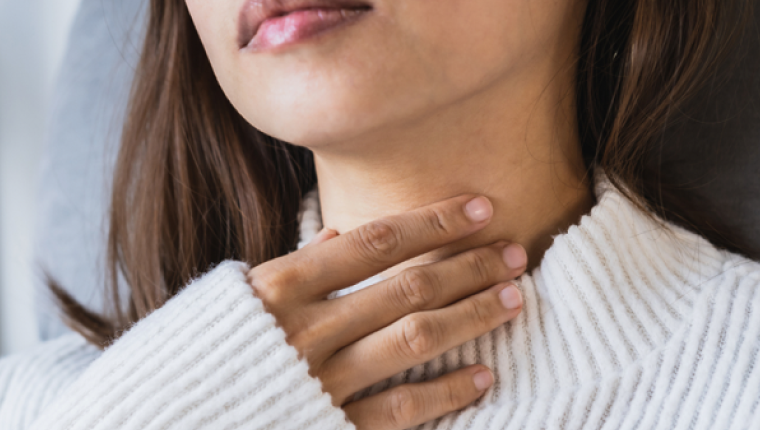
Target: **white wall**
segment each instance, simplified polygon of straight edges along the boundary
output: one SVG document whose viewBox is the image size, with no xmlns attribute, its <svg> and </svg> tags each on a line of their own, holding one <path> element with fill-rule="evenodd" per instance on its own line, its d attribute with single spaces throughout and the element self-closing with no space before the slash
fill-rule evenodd
<svg viewBox="0 0 760 430">
<path fill-rule="evenodd" d="M 79 0 L 0 0 L 0 355 L 17 352 L 35 344 L 37 340 L 34 306 L 35 302 L 33 280 L 37 276 L 33 248 L 38 168 L 55 74 L 64 52 L 66 40 Z"/>
</svg>

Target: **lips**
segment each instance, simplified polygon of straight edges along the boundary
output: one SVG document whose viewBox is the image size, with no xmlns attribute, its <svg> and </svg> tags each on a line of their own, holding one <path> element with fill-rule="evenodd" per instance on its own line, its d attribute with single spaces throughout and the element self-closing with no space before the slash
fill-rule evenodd
<svg viewBox="0 0 760 430">
<path fill-rule="evenodd" d="M 355 19 L 372 9 L 369 3 L 359 0 L 248 0 L 243 6 L 240 15 L 238 29 L 238 44 L 241 49 L 246 48 L 256 51 L 296 42 Z"/>
</svg>

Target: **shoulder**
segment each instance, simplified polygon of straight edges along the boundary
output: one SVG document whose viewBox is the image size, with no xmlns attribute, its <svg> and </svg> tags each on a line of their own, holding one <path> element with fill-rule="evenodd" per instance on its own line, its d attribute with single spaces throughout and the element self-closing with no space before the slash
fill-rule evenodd
<svg viewBox="0 0 760 430">
<path fill-rule="evenodd" d="M 59 396 L 101 353 L 98 349 L 87 343 L 79 334 L 69 334 L 42 344 L 29 351 L 0 359 L 0 428 L 12 430 L 28 428 L 44 407 Z"/>
<path fill-rule="evenodd" d="M 742 292 L 750 295 L 742 300 L 755 307 L 760 311 L 760 263 L 737 254 L 726 251 L 718 251 L 722 255 L 720 268 L 712 279 L 706 280 L 711 287 L 707 292 L 709 296 L 717 298 L 722 296 L 731 295 L 735 296 Z"/>
<path fill-rule="evenodd" d="M 710 414 L 716 422 L 723 422 L 727 428 L 740 423 L 760 422 L 760 351 L 760 263 L 735 254 L 721 251 L 724 258 L 720 270 L 712 279 L 708 279 L 693 303 L 693 312 L 687 329 L 680 339 L 680 346 L 669 351 L 675 362 L 679 362 L 683 371 L 677 376 L 678 386 L 687 388 L 683 393 L 684 403 L 691 411 L 704 410 L 699 417 Z"/>
<path fill-rule="evenodd" d="M 726 251 L 720 251 L 723 257 L 722 265 L 713 277 L 705 281 L 704 286 L 694 300 L 689 336 L 694 342 L 697 354 L 707 352 L 715 356 L 715 367 L 722 361 L 732 364 L 725 368 L 742 374 L 742 378 L 748 378 L 752 373 L 760 388 L 760 372 L 753 371 L 754 365 L 760 356 L 760 284 L 760 263 Z M 760 390 L 756 390 L 753 394 L 760 395 Z"/>
</svg>

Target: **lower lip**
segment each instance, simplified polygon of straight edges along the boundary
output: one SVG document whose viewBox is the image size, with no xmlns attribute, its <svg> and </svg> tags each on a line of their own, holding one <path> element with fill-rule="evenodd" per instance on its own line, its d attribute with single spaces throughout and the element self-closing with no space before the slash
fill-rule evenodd
<svg viewBox="0 0 760 430">
<path fill-rule="evenodd" d="M 303 9 L 281 16 L 268 19 L 264 21 L 251 41 L 245 48 L 256 52 L 267 51 L 301 42 L 336 28 L 355 21 L 365 15 L 370 9 Z"/>
</svg>

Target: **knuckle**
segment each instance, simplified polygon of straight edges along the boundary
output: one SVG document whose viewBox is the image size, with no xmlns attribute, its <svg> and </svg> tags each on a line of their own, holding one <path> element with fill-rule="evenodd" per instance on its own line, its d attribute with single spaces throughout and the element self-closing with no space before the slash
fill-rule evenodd
<svg viewBox="0 0 760 430">
<path fill-rule="evenodd" d="M 448 383 L 443 386 L 442 400 L 444 407 L 447 411 L 452 411 L 458 409 L 463 406 L 460 395 L 463 391 L 456 388 L 453 383 Z"/>
<path fill-rule="evenodd" d="M 388 421 L 394 428 L 405 428 L 415 420 L 420 402 L 416 397 L 412 390 L 404 386 L 400 386 L 393 389 L 389 394 L 386 401 L 385 414 Z"/>
<path fill-rule="evenodd" d="M 293 276 L 289 271 L 283 270 L 275 270 L 267 268 L 262 268 L 257 270 L 255 269 L 250 272 L 248 278 L 250 284 L 258 297 L 267 303 L 274 304 L 284 302 L 287 298 L 288 285 L 292 285 L 295 281 Z"/>
<path fill-rule="evenodd" d="M 436 325 L 428 318 L 416 314 L 406 317 L 402 320 L 400 346 L 403 354 L 410 358 L 417 359 L 423 359 L 431 355 L 435 352 L 438 337 Z"/>
<path fill-rule="evenodd" d="M 287 321 L 278 321 L 281 327 L 286 333 L 287 337 L 286 339 L 287 343 L 295 348 L 300 352 L 310 350 L 309 346 L 313 344 L 317 330 L 314 329 L 303 321 L 297 316 L 290 316 Z"/>
<path fill-rule="evenodd" d="M 447 235 L 451 232 L 452 228 L 449 223 L 444 212 L 438 208 L 430 208 L 423 213 L 424 221 L 428 227 L 434 234 L 441 235 Z"/>
<path fill-rule="evenodd" d="M 474 300 L 468 300 L 468 305 L 467 314 L 471 316 L 471 320 L 473 320 L 478 327 L 485 329 L 491 326 L 494 318 L 489 311 L 493 308 L 478 302 Z"/>
<path fill-rule="evenodd" d="M 323 362 L 319 367 L 315 366 L 309 366 L 312 368 L 317 367 L 317 369 L 312 372 L 310 368 L 310 375 L 319 379 L 322 384 L 324 391 L 331 394 L 334 402 L 341 405 L 347 401 L 350 394 L 342 393 L 344 387 L 350 386 L 350 382 L 345 380 L 346 376 L 346 372 L 336 368 L 329 362 Z"/>
<path fill-rule="evenodd" d="M 494 273 L 495 269 L 493 261 L 493 250 L 486 248 L 481 248 L 470 251 L 467 258 L 467 263 L 470 269 L 470 271 L 476 280 L 476 282 L 487 282 L 493 277 L 492 273 Z"/>
<path fill-rule="evenodd" d="M 402 309 L 415 310 L 419 310 L 424 309 L 435 301 L 436 293 L 431 275 L 423 269 L 415 268 L 402 271 L 397 277 L 396 286 L 396 293 L 399 304 Z"/>
<path fill-rule="evenodd" d="M 359 247 L 374 260 L 385 260 L 393 254 L 398 248 L 400 243 L 399 232 L 389 223 L 385 221 L 373 221 L 363 226 L 358 229 L 358 237 Z"/>
</svg>

